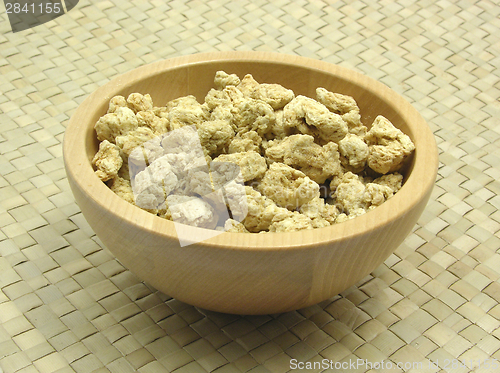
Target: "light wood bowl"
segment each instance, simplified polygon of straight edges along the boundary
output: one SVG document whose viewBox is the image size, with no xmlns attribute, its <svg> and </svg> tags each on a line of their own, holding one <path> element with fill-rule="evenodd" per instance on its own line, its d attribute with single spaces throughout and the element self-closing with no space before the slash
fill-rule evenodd
<svg viewBox="0 0 500 373">
<path fill-rule="evenodd" d="M 78 108 L 69 122 L 64 139 L 64 158 L 68 179 L 77 202 L 89 224 L 108 249 L 133 273 L 159 290 L 179 300 L 206 309 L 235 314 L 263 314 L 289 311 L 315 304 L 336 295 L 365 277 L 384 261 L 398 247 L 413 228 L 428 202 L 437 174 L 437 147 L 431 130 L 416 110 L 399 95 L 384 85 L 362 74 L 328 63 L 296 56 L 258 52 L 217 52 L 174 58 L 146 65 L 117 77 L 95 91 Z M 101 115 L 105 115 L 110 97 L 138 92 L 151 95 L 157 107 L 177 97 L 193 94 L 202 102 L 206 94 L 213 85 L 213 78 L 217 69 L 242 76 L 250 72 L 258 82 L 279 83 L 299 94 L 314 97 L 316 87 L 353 96 L 360 107 L 363 122 L 368 126 L 380 113 L 413 139 L 416 150 L 405 175 L 405 183 L 398 193 L 382 205 L 364 215 L 343 223 L 324 228 L 297 232 L 256 234 L 224 233 L 190 246 L 180 247 L 173 222 L 153 215 L 121 199 L 94 175 L 91 161 L 99 146 L 93 126 Z"/>
</svg>

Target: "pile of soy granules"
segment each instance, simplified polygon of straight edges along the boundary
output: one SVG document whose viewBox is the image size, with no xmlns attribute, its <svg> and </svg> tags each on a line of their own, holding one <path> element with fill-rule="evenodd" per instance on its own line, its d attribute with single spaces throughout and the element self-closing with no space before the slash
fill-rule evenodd
<svg viewBox="0 0 500 373">
<path fill-rule="evenodd" d="M 199 227 L 236 232 L 282 232 L 325 227 L 357 217 L 375 208 L 393 196 L 402 187 L 403 177 L 399 172 L 414 149 L 413 141 L 383 116 L 377 116 L 368 130 L 362 123 L 359 107 L 352 97 L 317 87 L 315 99 L 299 95 L 277 84 L 259 83 L 249 74 L 242 78 L 219 70 L 215 75 L 214 86 L 207 94 L 202 104 L 193 96 L 180 97 L 156 108 L 149 94 L 132 93 L 128 97 L 116 96 L 110 100 L 108 112 L 95 125 L 100 147 L 93 160 L 96 175 L 123 199 L 160 217 Z M 227 176 L 234 172 L 222 166 L 230 163 L 239 167 L 239 192 L 229 184 L 223 200 L 212 196 L 232 180 Z M 220 204 L 226 212 L 230 206 L 233 214 L 220 214 Z M 223 180 L 218 186 L 216 180 Z"/>
</svg>

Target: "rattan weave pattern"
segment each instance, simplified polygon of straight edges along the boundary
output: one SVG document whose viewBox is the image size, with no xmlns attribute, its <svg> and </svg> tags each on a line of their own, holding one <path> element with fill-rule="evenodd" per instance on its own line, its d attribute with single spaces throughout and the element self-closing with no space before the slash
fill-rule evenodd
<svg viewBox="0 0 500 373">
<path fill-rule="evenodd" d="M 70 13 L 33 29 L 13 34 L 2 7 L 0 21 L 0 372 L 142 372 L 220 372 L 288 372 L 294 362 L 317 362 L 315 371 L 376 372 L 376 366 L 347 364 L 361 360 L 392 363 L 393 372 L 495 371 L 485 365 L 488 359 L 500 359 L 500 68 L 500 5 L 492 0 L 313 1 L 295 0 L 139 1 L 82 1 Z M 157 292 L 123 268 L 101 244 L 85 221 L 69 190 L 62 161 L 61 146 L 65 125 L 76 107 L 90 92 L 120 73 L 162 58 L 216 50 L 250 50 L 273 51 L 321 59 L 358 70 L 385 83 L 408 99 L 428 121 L 435 134 L 440 152 L 439 175 L 431 201 L 413 232 L 390 258 L 369 276 L 340 295 L 312 307 L 287 314 L 248 317 L 219 314 L 197 309 Z M 323 361 L 344 363 L 344 369 L 323 369 Z"/>
</svg>

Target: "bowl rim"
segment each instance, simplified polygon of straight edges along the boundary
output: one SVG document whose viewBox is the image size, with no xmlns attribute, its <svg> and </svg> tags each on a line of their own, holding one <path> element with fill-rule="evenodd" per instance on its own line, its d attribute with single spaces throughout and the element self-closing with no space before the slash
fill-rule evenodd
<svg viewBox="0 0 500 373">
<path fill-rule="evenodd" d="M 71 117 L 66 127 L 63 142 L 63 157 L 67 174 L 71 177 L 81 191 L 92 198 L 94 202 L 118 219 L 124 219 L 128 224 L 163 238 L 178 239 L 173 221 L 159 217 L 137 207 L 122 199 L 114 193 L 95 174 L 87 153 L 84 134 L 89 128 L 80 125 L 79 118 L 88 114 L 88 108 L 111 98 L 118 87 L 131 86 L 139 81 L 169 70 L 201 64 L 224 62 L 267 62 L 302 67 L 323 72 L 346 79 L 368 91 L 384 98 L 394 111 L 398 113 L 412 131 L 413 139 L 416 146 L 412 170 L 402 188 L 391 198 L 375 209 L 348 221 L 322 228 L 289 232 L 254 234 L 225 232 L 196 244 L 215 249 L 246 250 L 267 250 L 304 249 L 326 245 L 362 236 L 368 230 L 375 230 L 401 219 L 423 199 L 428 197 L 436 180 L 438 164 L 438 153 L 434 135 L 426 122 L 414 107 L 399 94 L 377 80 L 354 70 L 327 62 L 300 56 L 270 52 L 244 51 L 210 52 L 170 58 L 147 64 L 117 76 L 97 89 L 82 102 Z M 205 233 L 207 229 L 190 227 L 194 232 Z M 409 185 L 418 183 L 420 188 L 410 188 Z M 269 234 L 273 235 L 273 240 L 266 239 Z"/>
</svg>

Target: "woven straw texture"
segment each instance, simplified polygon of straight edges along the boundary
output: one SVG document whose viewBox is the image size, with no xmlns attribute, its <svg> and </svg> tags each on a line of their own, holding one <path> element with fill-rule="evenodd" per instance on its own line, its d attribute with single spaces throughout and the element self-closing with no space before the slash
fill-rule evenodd
<svg viewBox="0 0 500 373">
<path fill-rule="evenodd" d="M 73 11 L 36 28 L 13 34 L 3 7 L 0 19 L 0 372 L 24 372 L 206 373 L 316 371 L 393 372 L 500 372 L 500 340 L 500 100 L 500 6 L 494 0 L 457 0 L 347 1 L 261 0 L 81 1 Z M 339 64 L 367 74 L 399 92 L 418 109 L 434 131 L 440 152 L 439 175 L 430 203 L 412 233 L 388 260 L 357 285 L 321 304 L 286 314 L 248 317 L 220 314 L 197 309 L 154 290 L 121 266 L 100 242 L 85 221 L 69 189 L 62 161 L 61 143 L 68 118 L 88 94 L 117 75 L 150 62 L 175 56 L 218 50 L 259 50 L 301 55 Z M 384 367 L 358 362 L 386 362 Z"/>
</svg>

